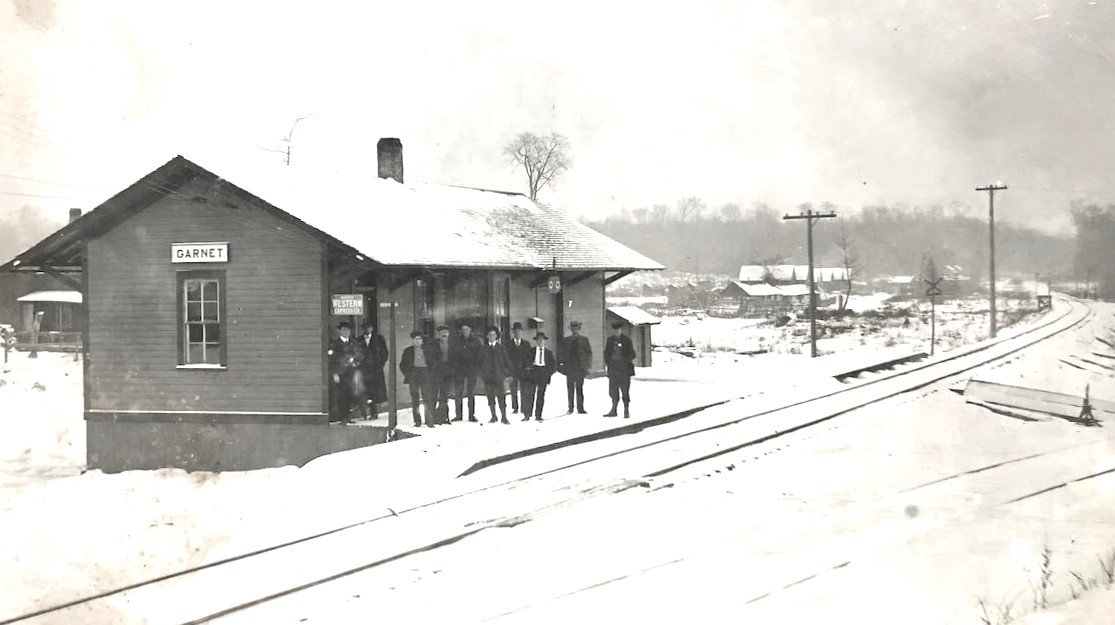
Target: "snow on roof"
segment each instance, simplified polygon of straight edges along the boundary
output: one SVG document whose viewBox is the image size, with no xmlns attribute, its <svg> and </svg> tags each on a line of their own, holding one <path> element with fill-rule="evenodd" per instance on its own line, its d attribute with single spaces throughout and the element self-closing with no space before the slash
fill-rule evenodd
<svg viewBox="0 0 1115 625">
<path fill-rule="evenodd" d="M 733 283 L 747 295 L 752 297 L 775 296 L 782 295 L 782 291 L 779 287 L 763 283 L 753 284 L 748 284 L 737 281 Z"/>
<path fill-rule="evenodd" d="M 761 282 L 766 279 L 768 269 L 773 280 L 780 281 L 808 281 L 809 265 L 744 265 L 741 266 L 738 281 L 743 282 Z M 814 267 L 814 281 L 846 280 L 846 270 L 842 267 Z"/>
<path fill-rule="evenodd" d="M 790 284 L 788 285 L 783 285 L 779 287 L 782 295 L 787 296 L 807 296 L 809 293 L 808 285 L 804 284 Z"/>
<path fill-rule="evenodd" d="M 17 298 L 17 302 L 54 302 L 79 304 L 83 301 L 81 293 L 76 291 L 61 290 L 59 291 L 38 291 L 29 293 L 21 297 Z"/>
<path fill-rule="evenodd" d="M 661 264 L 579 223 L 560 209 L 539 205 L 520 194 L 434 184 L 403 184 L 376 176 L 374 171 L 350 173 L 271 165 L 252 168 L 238 161 L 208 171 L 384 265 L 415 266 L 536 268 L 549 267 L 555 262 L 560 269 L 664 269 Z M 189 161 L 199 166 L 216 161 Z"/>
<path fill-rule="evenodd" d="M 886 278 L 886 282 L 893 284 L 909 284 L 913 282 L 915 276 L 894 276 Z"/>
<path fill-rule="evenodd" d="M 608 312 L 612 313 L 634 325 L 652 325 L 661 323 L 660 319 L 651 314 L 646 312 L 639 308 L 634 306 L 615 306 L 607 308 Z"/>
</svg>

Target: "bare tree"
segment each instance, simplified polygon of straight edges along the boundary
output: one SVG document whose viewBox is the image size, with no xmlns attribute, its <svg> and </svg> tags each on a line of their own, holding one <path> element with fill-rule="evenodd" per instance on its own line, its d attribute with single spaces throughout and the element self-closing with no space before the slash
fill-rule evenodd
<svg viewBox="0 0 1115 625">
<path fill-rule="evenodd" d="M 845 310 L 852 291 L 853 270 L 857 270 L 858 266 L 859 258 L 851 240 L 847 234 L 843 217 L 841 217 L 838 223 L 837 244 L 840 251 L 844 270 L 845 291 L 845 295 L 840 304 L 840 311 Z"/>
<path fill-rule="evenodd" d="M 698 221 L 705 207 L 705 205 L 701 199 L 693 196 L 680 199 L 677 204 L 677 213 L 678 221 L 683 223 L 690 218 L 694 221 Z"/>
<path fill-rule="evenodd" d="M 649 213 L 649 209 L 645 207 L 641 207 L 632 211 L 632 215 L 635 223 L 645 223 L 648 221 Z"/>
<path fill-rule="evenodd" d="M 664 224 L 668 219 L 670 210 L 668 206 L 663 204 L 656 204 L 651 207 L 650 210 L 651 219 L 660 224 Z"/>
<path fill-rule="evenodd" d="M 719 210 L 719 216 L 721 220 L 726 223 L 734 223 L 740 221 L 742 213 L 740 206 L 734 203 L 728 203 L 721 206 Z"/>
<path fill-rule="evenodd" d="M 531 200 L 537 200 L 538 193 L 546 186 L 552 186 L 555 179 L 568 169 L 570 162 L 568 154 L 568 140 L 560 134 L 552 133 L 548 136 L 542 136 L 527 132 L 520 134 L 504 147 L 504 153 L 512 161 L 522 167 L 527 177 L 528 185 L 528 194 Z"/>
</svg>

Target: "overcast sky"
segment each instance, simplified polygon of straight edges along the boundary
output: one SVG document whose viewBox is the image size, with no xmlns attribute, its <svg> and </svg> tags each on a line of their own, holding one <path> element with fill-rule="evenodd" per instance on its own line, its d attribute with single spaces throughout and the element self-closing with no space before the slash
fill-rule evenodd
<svg viewBox="0 0 1115 625">
<path fill-rule="evenodd" d="M 841 212 L 879 203 L 967 205 L 974 214 L 986 214 L 986 197 L 973 187 L 1000 180 L 1011 188 L 996 197 L 996 218 L 1069 233 L 1069 201 L 1115 202 L 1115 12 L 1110 1 L 830 0 L 643 2 L 305 2 L 82 2 L 75 0 L 0 0 L 0 212 L 34 204 L 63 219 L 68 206 L 91 208 L 173 156 L 219 152 L 226 157 L 281 162 L 282 139 L 301 115 L 293 137 L 293 166 L 374 169 L 377 138 L 402 138 L 407 179 L 522 191 L 521 175 L 503 158 L 502 147 L 519 131 L 562 132 L 572 144 L 573 168 L 543 199 L 590 218 L 690 196 L 700 196 L 712 210 L 729 201 L 747 207 L 759 200 L 790 213 L 802 202 L 834 202 Z"/>
</svg>

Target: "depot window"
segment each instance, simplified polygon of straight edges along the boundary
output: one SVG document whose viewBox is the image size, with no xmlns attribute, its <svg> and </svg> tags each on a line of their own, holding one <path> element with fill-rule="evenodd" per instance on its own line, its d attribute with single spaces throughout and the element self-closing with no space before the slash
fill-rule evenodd
<svg viewBox="0 0 1115 625">
<path fill-rule="evenodd" d="M 178 366 L 185 368 L 223 368 L 226 364 L 225 313 L 225 277 L 223 271 L 192 271 L 178 273 Z"/>
</svg>

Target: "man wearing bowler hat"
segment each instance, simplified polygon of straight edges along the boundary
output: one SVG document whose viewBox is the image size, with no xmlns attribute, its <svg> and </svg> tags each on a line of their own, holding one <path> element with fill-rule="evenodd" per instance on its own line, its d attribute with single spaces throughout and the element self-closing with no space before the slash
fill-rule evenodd
<svg viewBox="0 0 1115 625">
<path fill-rule="evenodd" d="M 524 367 L 528 364 L 533 353 L 533 349 L 529 341 L 522 336 L 523 325 L 519 322 L 514 322 L 511 329 L 512 337 L 506 346 L 511 365 L 509 387 L 512 409 L 512 414 L 518 412 L 521 404 L 520 389 Z M 523 414 L 529 418 L 531 412 L 524 410 Z"/>
<path fill-rule="evenodd" d="M 351 335 L 351 323 L 342 322 L 337 325 L 337 336 L 330 342 L 327 353 L 330 367 L 331 390 L 330 397 L 330 420 L 351 423 L 351 411 L 357 400 L 357 385 L 360 360 L 362 355 Z"/>
<path fill-rule="evenodd" d="M 544 332 L 538 331 L 534 338 L 535 345 L 531 350 L 523 370 L 522 385 L 522 393 L 523 421 L 529 420 L 533 411 L 536 421 L 542 421 L 542 414 L 546 389 L 556 368 L 556 358 L 553 352 L 546 347 L 547 336 Z"/>
<path fill-rule="evenodd" d="M 618 404 L 622 396 L 624 418 L 630 418 L 629 406 L 630 400 L 629 392 L 631 378 L 634 374 L 634 361 L 636 354 L 630 337 L 622 332 L 622 322 L 616 321 L 611 324 L 614 333 L 607 339 L 604 352 L 604 356 L 609 382 L 609 392 L 612 403 L 610 411 L 602 416 L 609 417 L 616 417 Z"/>
<path fill-rule="evenodd" d="M 558 370 L 566 376 L 568 405 L 568 414 L 572 414 L 575 406 L 579 414 L 587 414 L 584 405 L 584 398 L 583 389 L 585 377 L 591 372 L 592 360 L 592 351 L 590 342 L 588 338 L 579 334 L 583 324 L 579 321 L 575 320 L 570 322 L 569 327 L 572 334 L 561 341 L 558 357 Z"/>
</svg>

